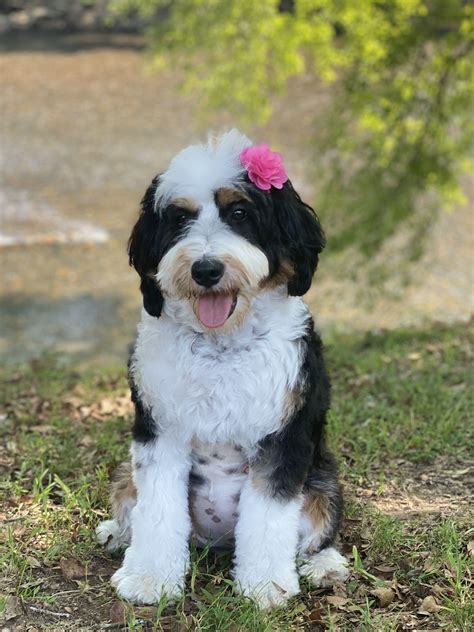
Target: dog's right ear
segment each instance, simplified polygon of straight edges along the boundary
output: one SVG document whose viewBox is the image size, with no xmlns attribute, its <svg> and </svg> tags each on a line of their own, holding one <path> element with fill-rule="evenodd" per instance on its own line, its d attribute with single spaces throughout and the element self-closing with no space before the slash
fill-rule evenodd
<svg viewBox="0 0 474 632">
<path fill-rule="evenodd" d="M 141 279 L 140 287 L 143 297 L 143 305 L 149 314 L 156 317 L 160 316 L 164 300 L 155 278 L 160 257 L 160 214 L 155 208 L 155 195 L 160 176 L 156 176 L 148 188 L 142 200 L 139 217 L 133 229 L 128 242 L 129 263 L 136 269 Z"/>
</svg>

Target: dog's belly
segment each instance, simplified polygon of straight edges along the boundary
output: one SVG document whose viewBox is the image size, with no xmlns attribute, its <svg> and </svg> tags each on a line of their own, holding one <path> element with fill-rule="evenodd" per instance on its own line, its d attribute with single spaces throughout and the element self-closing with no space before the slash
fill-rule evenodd
<svg viewBox="0 0 474 632">
<path fill-rule="evenodd" d="M 234 531 L 238 516 L 238 507 L 241 489 L 248 475 L 248 464 L 240 447 L 232 444 L 210 444 L 193 441 L 193 466 L 190 478 L 189 498 L 190 510 L 193 527 L 193 538 L 200 546 L 223 547 L 233 546 L 234 541 Z"/>
</svg>

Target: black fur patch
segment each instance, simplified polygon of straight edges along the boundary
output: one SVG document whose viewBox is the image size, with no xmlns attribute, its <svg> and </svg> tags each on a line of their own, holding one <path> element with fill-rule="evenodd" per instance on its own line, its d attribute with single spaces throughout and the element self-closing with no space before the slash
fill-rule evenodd
<svg viewBox="0 0 474 632">
<path fill-rule="evenodd" d="M 143 403 L 140 398 L 137 387 L 134 381 L 131 369 L 132 356 L 131 355 L 128 365 L 129 370 L 128 379 L 131 392 L 131 399 L 135 407 L 135 418 L 132 430 L 133 439 L 138 442 L 145 443 L 152 441 L 158 437 L 156 425 L 149 409 L 143 405 Z"/>
<path fill-rule="evenodd" d="M 325 237 L 317 215 L 311 207 L 303 202 L 288 179 L 281 190 L 273 188 L 268 192 L 259 190 L 247 177 L 245 183 L 240 185 L 250 199 L 234 201 L 224 206 L 219 206 L 220 218 L 236 232 L 261 249 L 267 257 L 269 264 L 269 280 L 279 273 L 283 261 L 290 261 L 294 270 L 294 275 L 288 284 L 289 295 L 302 295 L 308 291 L 318 263 L 318 257 L 325 245 Z M 242 210 L 245 214 L 244 219 L 235 219 L 235 210 Z M 216 205 L 219 200 L 216 195 Z"/>
<path fill-rule="evenodd" d="M 189 478 L 189 483 L 191 487 L 197 487 L 201 486 L 205 484 L 207 479 L 201 475 L 199 474 L 193 469 L 190 473 Z"/>
<path fill-rule="evenodd" d="M 303 387 L 304 404 L 284 426 L 281 430 L 268 436 L 260 442 L 258 454 L 252 465 L 257 476 L 265 480 L 268 491 L 273 497 L 288 500 L 300 493 L 313 468 L 325 468 L 327 453 L 324 443 L 324 427 L 330 400 L 330 385 L 323 357 L 321 340 L 313 329 L 312 319 L 308 325 L 308 330 L 303 340 L 306 350 L 305 356 L 301 370 L 301 383 Z"/>
<path fill-rule="evenodd" d="M 171 204 L 164 209 L 155 210 L 155 195 L 160 176 L 156 176 L 148 188 L 142 200 L 140 214 L 130 236 L 128 243 L 129 263 L 136 269 L 141 279 L 140 288 L 143 295 L 143 303 L 147 312 L 153 316 L 159 317 L 163 306 L 163 296 L 154 278 L 160 261 L 164 255 L 182 236 L 190 222 L 197 216 L 188 209 Z"/>
</svg>

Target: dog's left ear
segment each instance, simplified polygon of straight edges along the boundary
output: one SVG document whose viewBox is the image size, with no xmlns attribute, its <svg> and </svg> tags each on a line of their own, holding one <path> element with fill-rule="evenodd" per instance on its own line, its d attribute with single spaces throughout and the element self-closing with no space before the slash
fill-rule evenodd
<svg viewBox="0 0 474 632">
<path fill-rule="evenodd" d="M 288 284 L 288 293 L 292 296 L 301 296 L 309 290 L 318 262 L 318 258 L 326 243 L 324 233 L 318 218 L 313 209 L 302 201 L 299 195 L 288 180 L 280 190 L 273 188 L 271 193 L 275 212 L 281 233 L 281 238 L 284 249 L 293 266 L 294 274 Z"/>
<path fill-rule="evenodd" d="M 160 176 L 156 176 L 148 188 L 142 200 L 140 214 L 130 236 L 128 243 L 129 262 L 137 271 L 141 280 L 140 287 L 143 297 L 143 303 L 146 310 L 152 316 L 159 317 L 163 306 L 164 299 L 154 277 L 156 273 L 161 254 L 159 241 L 160 237 L 160 215 L 155 209 L 155 194 Z"/>
</svg>

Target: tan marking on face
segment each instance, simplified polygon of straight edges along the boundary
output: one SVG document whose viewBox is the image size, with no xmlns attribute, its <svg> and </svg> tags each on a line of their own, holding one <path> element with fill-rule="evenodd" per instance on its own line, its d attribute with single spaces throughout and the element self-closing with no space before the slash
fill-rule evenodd
<svg viewBox="0 0 474 632">
<path fill-rule="evenodd" d="M 124 462 L 118 466 L 114 474 L 111 489 L 110 497 L 112 508 L 112 513 L 119 523 L 124 522 L 124 514 L 129 511 L 131 502 L 135 502 L 137 494 L 132 475 L 132 465 L 128 462 Z"/>
<path fill-rule="evenodd" d="M 310 490 L 305 494 L 305 498 L 303 506 L 303 513 L 305 513 L 311 522 L 314 528 L 323 533 L 329 525 L 331 516 L 329 506 L 330 504 L 328 496 L 318 491 Z"/>
<path fill-rule="evenodd" d="M 163 265 L 159 266 L 158 271 L 158 276 L 165 274 L 167 283 L 164 285 L 162 280 L 158 282 L 162 292 L 166 295 L 167 289 L 166 285 L 170 285 L 173 291 L 183 298 L 190 298 L 196 296 L 196 289 L 190 273 L 192 262 L 185 249 L 179 249 L 168 263 L 164 271 Z"/>
<path fill-rule="evenodd" d="M 198 212 L 199 206 L 192 198 L 184 197 L 178 197 L 171 200 L 171 204 L 179 208 L 195 214 Z"/>
<path fill-rule="evenodd" d="M 294 271 L 293 264 L 289 260 L 285 259 L 281 262 L 279 271 L 271 277 L 267 277 L 260 282 L 260 287 L 263 289 L 270 289 L 285 285 L 291 280 L 294 275 Z"/>
<path fill-rule="evenodd" d="M 226 278 L 229 284 L 235 288 L 244 288 L 252 285 L 252 280 L 250 276 L 251 272 L 246 266 L 245 263 L 234 257 L 229 255 L 225 255 L 221 258 L 226 268 Z"/>
<path fill-rule="evenodd" d="M 237 189 L 231 188 L 226 188 L 222 187 L 216 191 L 216 199 L 217 203 L 220 208 L 224 208 L 230 204 L 234 202 L 243 201 L 251 201 L 249 197 L 242 191 Z"/>
</svg>

